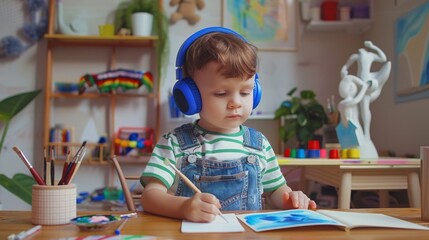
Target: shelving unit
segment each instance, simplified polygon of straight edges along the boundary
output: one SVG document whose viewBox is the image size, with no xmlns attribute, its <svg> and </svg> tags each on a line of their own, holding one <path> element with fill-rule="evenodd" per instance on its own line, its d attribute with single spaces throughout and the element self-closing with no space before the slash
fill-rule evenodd
<svg viewBox="0 0 429 240">
<path fill-rule="evenodd" d="M 110 51 L 110 57 L 106 60 L 107 66 L 107 70 L 116 69 L 117 49 L 126 47 L 149 52 L 155 48 L 158 37 L 156 36 L 143 37 L 127 36 L 97 36 L 61 35 L 54 32 L 56 17 L 56 0 L 49 0 L 49 9 L 50 13 L 49 18 L 48 32 L 45 36 L 47 44 L 46 64 L 45 99 L 44 126 L 43 130 L 44 136 L 44 147 L 54 146 L 58 148 L 66 148 L 71 149 L 71 154 L 75 153 L 77 148 L 81 146 L 82 142 L 57 143 L 50 141 L 50 130 L 57 123 L 53 118 L 58 106 L 54 106 L 56 102 L 66 102 L 87 101 L 89 105 L 94 101 L 101 101 L 107 106 L 105 115 L 107 116 L 106 123 L 107 144 L 99 144 L 95 142 L 88 142 L 86 146 L 90 153 L 87 153 L 84 163 L 94 165 L 105 165 L 110 163 L 109 159 L 114 153 L 115 130 L 119 127 L 115 121 L 115 115 L 118 109 L 117 105 L 119 101 L 126 99 L 131 101 L 137 99 L 146 99 L 148 104 L 141 107 L 139 111 L 145 111 L 153 113 L 151 118 L 153 123 L 150 127 L 154 129 L 155 137 L 153 144 L 155 144 L 159 135 L 160 119 L 160 105 L 158 73 L 151 71 L 154 76 L 154 84 L 152 92 L 144 93 L 139 93 L 138 91 L 105 93 L 91 92 L 84 93 L 80 95 L 73 93 L 58 93 L 54 91 L 54 81 L 61 81 L 61 79 L 53 79 L 54 57 L 54 52 L 58 49 L 74 47 L 96 48 L 104 48 Z M 145 163 L 150 154 L 146 156 L 132 157 L 124 157 L 118 156 L 118 160 L 127 163 Z M 98 154 L 91 154 L 94 149 L 99 149 Z M 80 119 L 86 116 L 79 116 Z M 104 152 L 109 152 L 108 156 Z"/>
<path fill-rule="evenodd" d="M 306 17 L 310 19 L 305 29 L 312 31 L 345 31 L 349 33 L 362 33 L 370 29 L 373 19 L 373 0 L 338 0 L 338 6 L 352 6 L 356 4 L 367 4 L 369 7 L 369 19 L 357 18 L 352 18 L 347 21 L 339 21 L 341 20 L 334 21 L 312 20 L 310 16 Z M 324 0 L 308 0 L 307 3 L 302 6 L 306 8 L 303 12 L 310 13 L 310 9 L 313 7 L 320 7 Z"/>
</svg>

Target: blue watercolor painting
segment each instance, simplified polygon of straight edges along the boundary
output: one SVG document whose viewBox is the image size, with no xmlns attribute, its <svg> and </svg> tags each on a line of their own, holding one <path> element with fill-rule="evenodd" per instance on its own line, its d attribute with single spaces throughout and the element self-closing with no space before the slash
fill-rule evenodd
<svg viewBox="0 0 429 240">
<path fill-rule="evenodd" d="M 395 85 L 396 101 L 399 102 L 414 100 L 421 98 L 429 97 L 429 2 L 426 2 L 410 11 L 401 17 L 397 19 L 396 23 L 395 48 L 395 64 L 394 68 L 395 74 Z"/>
<path fill-rule="evenodd" d="M 344 225 L 334 220 L 314 211 L 300 209 L 294 210 L 288 210 L 284 211 L 272 212 L 249 214 L 244 214 L 236 216 L 256 232 L 263 231 L 278 229 L 297 227 L 319 225 L 325 225 L 342 226 Z"/>
</svg>

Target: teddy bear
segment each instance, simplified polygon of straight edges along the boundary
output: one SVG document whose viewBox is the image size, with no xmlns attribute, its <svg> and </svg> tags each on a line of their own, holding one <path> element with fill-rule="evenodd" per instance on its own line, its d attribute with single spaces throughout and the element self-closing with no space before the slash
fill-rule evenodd
<svg viewBox="0 0 429 240">
<path fill-rule="evenodd" d="M 171 14 L 170 19 L 171 24 L 175 24 L 179 20 L 183 19 L 187 20 L 189 24 L 194 25 L 200 20 L 200 16 L 196 14 L 196 9 L 200 10 L 204 8 L 205 4 L 204 0 L 171 0 L 170 2 L 170 6 L 174 6 L 178 5 L 178 7 L 175 13 Z"/>
</svg>

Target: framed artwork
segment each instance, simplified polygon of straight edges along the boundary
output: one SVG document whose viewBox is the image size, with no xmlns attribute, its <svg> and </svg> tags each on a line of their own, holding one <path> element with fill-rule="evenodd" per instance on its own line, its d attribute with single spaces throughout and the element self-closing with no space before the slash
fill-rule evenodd
<svg viewBox="0 0 429 240">
<path fill-rule="evenodd" d="M 396 30 L 394 55 L 395 59 L 394 63 L 395 89 L 395 102 L 401 102 L 410 101 L 429 97 L 429 36 L 428 32 L 429 26 L 429 1 L 415 8 L 397 19 L 395 25 Z"/>
<path fill-rule="evenodd" d="M 297 51 L 297 23 L 296 16 L 297 12 L 295 0 L 270 0 L 266 1 L 254 0 L 222 0 L 222 26 L 232 29 L 242 35 L 261 50 L 270 51 Z"/>
</svg>

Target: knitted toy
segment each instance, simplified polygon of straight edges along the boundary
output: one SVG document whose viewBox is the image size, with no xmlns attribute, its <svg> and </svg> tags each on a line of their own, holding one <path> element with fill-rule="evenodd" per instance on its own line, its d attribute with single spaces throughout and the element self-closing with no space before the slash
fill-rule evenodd
<svg viewBox="0 0 429 240">
<path fill-rule="evenodd" d="M 48 23 L 48 9 L 47 5 L 46 0 L 26 0 L 22 1 L 24 5 L 22 9 L 23 9 L 26 16 L 24 16 L 24 24 L 22 28 L 17 32 L 21 33 L 19 35 L 23 36 L 25 41 L 21 41 L 19 37 L 13 36 L 6 36 L 0 39 L 0 58 L 11 58 L 18 57 L 22 53 L 40 40 L 47 31 Z M 3 4 L 11 3 L 13 1 L 2 1 L 2 5 Z M 7 6 L 2 6 L 1 8 L 7 9 Z"/>
<path fill-rule="evenodd" d="M 175 24 L 179 20 L 183 19 L 187 20 L 189 24 L 194 25 L 200 20 L 200 16 L 196 14 L 196 9 L 200 10 L 204 8 L 205 4 L 206 3 L 202 0 L 171 0 L 170 2 L 170 6 L 174 6 L 178 5 L 178 7 L 175 13 L 171 14 L 170 20 L 171 24 Z"/>
<path fill-rule="evenodd" d="M 152 73 L 148 71 L 146 72 L 138 71 L 123 69 L 119 69 L 115 70 L 112 70 L 97 74 L 87 74 L 81 77 L 79 83 L 79 94 L 85 93 L 86 88 L 85 84 L 89 87 L 96 85 L 100 93 L 108 93 L 112 92 L 117 89 L 122 88 L 122 90 L 137 89 L 142 85 L 146 86 L 149 92 L 151 92 L 153 87 L 153 77 Z"/>
</svg>

